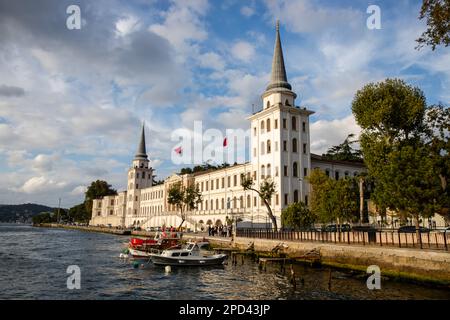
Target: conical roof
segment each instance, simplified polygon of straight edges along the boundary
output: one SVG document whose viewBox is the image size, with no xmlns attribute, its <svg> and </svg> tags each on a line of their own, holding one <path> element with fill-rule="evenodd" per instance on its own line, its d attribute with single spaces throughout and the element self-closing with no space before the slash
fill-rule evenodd
<svg viewBox="0 0 450 320">
<path fill-rule="evenodd" d="M 146 152 L 145 133 L 145 125 L 143 122 L 142 128 L 140 140 L 137 151 L 135 155 L 135 159 L 140 160 L 144 160 L 148 159 L 147 153 Z"/>
<path fill-rule="evenodd" d="M 284 61 L 283 53 L 280 36 L 279 29 L 279 21 L 277 21 L 276 26 L 276 35 L 272 65 L 271 80 L 265 91 L 276 89 L 284 89 L 291 90 L 292 88 L 290 84 L 288 83 L 287 78 Z"/>
</svg>

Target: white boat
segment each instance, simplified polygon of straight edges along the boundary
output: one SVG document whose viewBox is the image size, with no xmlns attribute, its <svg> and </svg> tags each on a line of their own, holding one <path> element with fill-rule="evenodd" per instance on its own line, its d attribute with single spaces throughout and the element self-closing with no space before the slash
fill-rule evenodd
<svg viewBox="0 0 450 320">
<path fill-rule="evenodd" d="M 228 256 L 225 254 L 207 254 L 207 252 L 201 250 L 201 246 L 207 242 L 198 243 L 194 242 L 188 242 L 184 248 L 180 249 L 165 250 L 160 254 L 151 254 L 151 258 L 152 262 L 156 265 L 175 266 L 195 266 L 218 265 L 223 263 Z"/>
</svg>

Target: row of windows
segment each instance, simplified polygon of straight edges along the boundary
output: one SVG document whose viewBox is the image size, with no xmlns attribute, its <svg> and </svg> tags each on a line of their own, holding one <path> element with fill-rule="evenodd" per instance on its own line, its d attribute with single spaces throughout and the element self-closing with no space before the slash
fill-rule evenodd
<svg viewBox="0 0 450 320">
<path fill-rule="evenodd" d="M 240 178 L 238 174 L 234 174 L 236 175 L 214 179 L 207 181 L 198 182 L 197 187 L 201 192 L 205 191 L 223 189 L 225 188 L 236 187 L 240 185 Z M 226 181 L 226 185 L 225 187 L 225 183 Z"/>
<path fill-rule="evenodd" d="M 261 133 L 270 132 L 271 130 L 271 119 L 265 119 L 267 120 L 262 120 L 260 123 L 260 127 Z M 297 131 L 297 117 L 292 115 L 291 120 L 291 129 L 295 131 Z M 287 129 L 287 119 L 283 117 L 282 122 L 283 129 Z M 274 119 L 274 130 L 278 129 L 278 119 Z M 302 131 L 306 133 L 306 122 L 302 121 Z M 254 127 L 254 136 L 258 135 L 257 134 L 257 129 L 258 128 Z"/>
<path fill-rule="evenodd" d="M 261 149 L 261 155 L 264 155 L 265 153 L 270 154 L 272 149 L 271 144 L 271 140 L 267 140 L 266 142 L 261 142 L 261 146 L 260 151 Z M 298 142 L 296 138 L 292 138 L 292 152 L 297 154 L 298 150 Z M 283 142 L 283 151 L 288 151 L 287 141 L 285 139 Z M 307 154 L 307 144 L 303 142 L 303 154 Z M 279 151 L 278 150 L 278 143 L 276 140 L 275 145 L 275 152 Z M 256 148 L 254 148 L 253 152 L 254 158 L 255 156 L 256 158 L 257 154 Z"/>
<path fill-rule="evenodd" d="M 146 176 L 146 174 L 145 172 L 142 172 L 141 176 L 139 173 L 138 171 L 136 174 L 136 179 L 139 179 L 140 175 L 143 180 L 144 179 L 151 179 L 151 175 L 150 171 Z M 130 175 L 130 179 L 133 179 L 134 177 L 134 172 L 131 172 Z"/>
<path fill-rule="evenodd" d="M 159 205 L 155 206 L 149 206 L 141 207 L 140 210 L 140 214 L 143 215 L 153 214 L 157 213 L 161 213 L 163 211 L 163 207 L 162 205 Z"/>
<path fill-rule="evenodd" d="M 145 193 L 142 194 L 141 200 L 146 201 L 144 200 L 162 199 L 163 197 L 163 190 L 156 190 L 158 191 L 154 191 Z"/>
<path fill-rule="evenodd" d="M 242 209 L 246 207 L 247 208 L 252 208 L 252 199 L 250 195 L 247 195 L 245 203 L 244 200 L 244 196 L 229 198 L 228 197 L 226 203 L 224 198 L 219 198 L 208 200 L 203 200 L 199 205 L 197 209 L 200 211 L 215 210 L 224 210 L 225 208 L 232 209 L 237 209 L 238 207 Z M 257 201 L 258 197 L 254 196 L 253 199 L 253 207 L 257 207 Z M 277 193 L 275 196 L 275 201 L 276 205 L 279 205 L 279 197 Z M 263 201 L 260 198 L 260 205 L 264 205 Z M 271 203 L 271 201 L 268 202 Z M 238 204 L 239 201 L 239 206 Z"/>
<path fill-rule="evenodd" d="M 340 177 L 340 172 L 339 170 L 335 170 L 334 175 L 334 179 L 339 180 L 341 176 Z M 345 177 L 350 177 L 351 173 L 349 171 L 345 171 L 344 174 Z M 329 169 L 327 169 L 326 168 L 325 173 L 329 178 L 331 174 Z M 359 172 L 355 171 L 353 174 L 354 178 L 355 177 L 359 175 Z"/>
</svg>

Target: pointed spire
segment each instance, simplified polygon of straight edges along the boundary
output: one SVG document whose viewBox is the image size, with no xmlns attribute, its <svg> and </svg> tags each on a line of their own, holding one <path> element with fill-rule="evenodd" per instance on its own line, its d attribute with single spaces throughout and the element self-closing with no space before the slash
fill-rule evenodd
<svg viewBox="0 0 450 320">
<path fill-rule="evenodd" d="M 291 90 L 292 88 L 290 84 L 288 83 L 287 78 L 285 67 L 283 54 L 280 37 L 279 28 L 279 22 L 277 19 L 276 26 L 276 35 L 272 65 L 272 69 L 271 80 L 266 90 L 267 91 L 274 89 L 284 89 Z"/>
<path fill-rule="evenodd" d="M 141 136 L 137 151 L 135 157 L 136 160 L 146 160 L 148 157 L 146 152 L 145 133 L 145 124 L 143 121 L 142 127 Z"/>
</svg>

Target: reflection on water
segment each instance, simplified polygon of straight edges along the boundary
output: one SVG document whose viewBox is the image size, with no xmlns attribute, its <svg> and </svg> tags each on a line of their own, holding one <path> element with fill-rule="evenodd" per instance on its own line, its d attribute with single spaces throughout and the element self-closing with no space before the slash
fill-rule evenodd
<svg viewBox="0 0 450 320">
<path fill-rule="evenodd" d="M 358 277 L 348 273 L 333 271 L 332 290 L 328 291 L 328 270 L 303 266 L 295 266 L 295 271 L 299 280 L 295 292 L 289 282 L 288 273 L 282 274 L 278 266 L 267 266 L 267 272 L 259 271 L 257 265 L 249 259 L 245 259 L 244 264 L 202 268 L 172 268 L 172 272 L 166 273 L 163 267 L 158 267 L 151 264 L 144 264 L 135 269 L 130 262 L 118 258 L 126 238 L 120 236 L 67 230 L 35 228 L 28 226 L 0 225 L 0 299 L 7 299 L 450 299 L 450 291 L 409 284 L 383 280 L 381 290 L 370 291 L 366 288 L 365 277 Z M 66 270 L 69 265 L 78 265 L 81 269 L 81 290 L 68 290 L 66 286 L 67 277 Z"/>
</svg>

